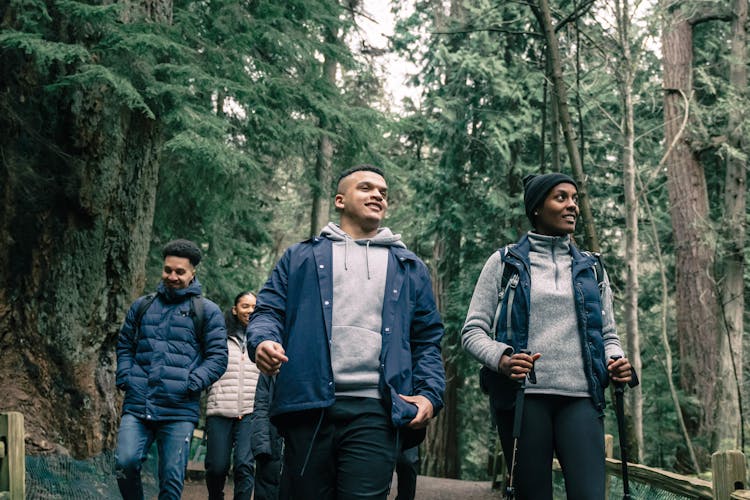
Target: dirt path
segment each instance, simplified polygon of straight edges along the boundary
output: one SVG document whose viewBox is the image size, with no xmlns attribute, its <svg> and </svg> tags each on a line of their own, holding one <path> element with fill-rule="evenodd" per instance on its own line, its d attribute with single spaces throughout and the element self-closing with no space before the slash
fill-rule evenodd
<svg viewBox="0 0 750 500">
<path fill-rule="evenodd" d="M 491 490 L 491 482 L 474 482 L 422 476 L 418 476 L 415 500 L 499 500 L 501 496 L 500 492 Z M 207 497 L 205 483 L 201 480 L 190 479 L 186 482 L 182 497 L 183 500 L 205 500 Z M 396 499 L 396 481 L 395 476 L 389 500 Z M 231 484 L 224 493 L 226 498 L 231 498 Z"/>
</svg>

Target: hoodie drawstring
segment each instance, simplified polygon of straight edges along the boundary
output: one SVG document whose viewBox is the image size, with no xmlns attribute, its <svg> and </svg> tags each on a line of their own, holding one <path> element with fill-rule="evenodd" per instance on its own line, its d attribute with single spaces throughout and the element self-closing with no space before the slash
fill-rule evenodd
<svg viewBox="0 0 750 500">
<path fill-rule="evenodd" d="M 345 270 L 348 270 L 348 249 L 350 238 L 346 237 L 344 240 L 345 244 L 344 267 Z"/>
<path fill-rule="evenodd" d="M 369 249 L 371 241 L 371 240 L 368 239 L 366 245 L 366 251 L 365 255 L 366 259 L 367 275 L 368 280 L 372 279 L 371 278 L 369 263 Z"/>
<path fill-rule="evenodd" d="M 312 437 L 302 468 L 300 472 L 300 477 L 303 477 L 307 465 L 314 445 L 315 440 L 320 429 L 325 412 L 325 408 L 321 408 L 320 416 Z"/>
</svg>

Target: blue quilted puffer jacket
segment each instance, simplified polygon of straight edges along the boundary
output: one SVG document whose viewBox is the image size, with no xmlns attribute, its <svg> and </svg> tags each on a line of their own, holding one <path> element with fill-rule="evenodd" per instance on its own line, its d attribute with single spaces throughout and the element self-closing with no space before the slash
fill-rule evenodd
<svg viewBox="0 0 750 500">
<path fill-rule="evenodd" d="M 202 294 L 200 283 L 195 278 L 187 288 L 176 290 L 165 287 L 161 282 L 157 289 L 157 297 L 142 317 L 139 339 L 135 342 L 135 316 L 143 296 L 133 303 L 127 314 L 118 339 L 116 385 L 125 392 L 123 412 L 151 421 L 183 420 L 198 423 L 200 411 L 199 402 L 201 392 L 221 377 L 227 368 L 227 337 L 223 315 L 217 305 L 204 298 L 202 342 L 196 333 L 191 311 L 191 297 Z"/>
</svg>

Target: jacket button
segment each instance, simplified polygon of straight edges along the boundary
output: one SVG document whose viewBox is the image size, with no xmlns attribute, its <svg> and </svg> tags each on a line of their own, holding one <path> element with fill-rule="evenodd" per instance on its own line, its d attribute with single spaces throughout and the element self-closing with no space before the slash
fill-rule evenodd
<svg viewBox="0 0 750 500">
<path fill-rule="evenodd" d="M 327 305 L 325 306 L 329 305 L 329 301 L 324 301 L 324 305 Z"/>
<path fill-rule="evenodd" d="M 322 269 L 324 268 L 324 265 L 321 264 L 320 266 L 319 264 L 319 268 Z"/>
<path fill-rule="evenodd" d="M 390 328 L 385 328 L 385 332 L 389 332 L 390 330 Z"/>
</svg>

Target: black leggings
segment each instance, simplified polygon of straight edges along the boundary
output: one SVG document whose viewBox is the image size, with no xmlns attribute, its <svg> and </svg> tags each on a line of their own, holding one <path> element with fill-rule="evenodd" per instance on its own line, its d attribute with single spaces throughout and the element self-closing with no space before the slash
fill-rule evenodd
<svg viewBox="0 0 750 500">
<path fill-rule="evenodd" d="M 605 461 L 603 420 L 589 398 L 580 398 L 559 396 L 526 394 L 514 478 L 516 498 L 520 500 L 549 500 L 553 499 L 551 466 L 554 452 L 562 468 L 568 499 L 583 500 L 603 500 L 605 491 Z M 512 435 L 514 414 L 513 410 L 496 413 L 500 438 L 510 474 L 513 449 L 513 439 Z"/>
</svg>

